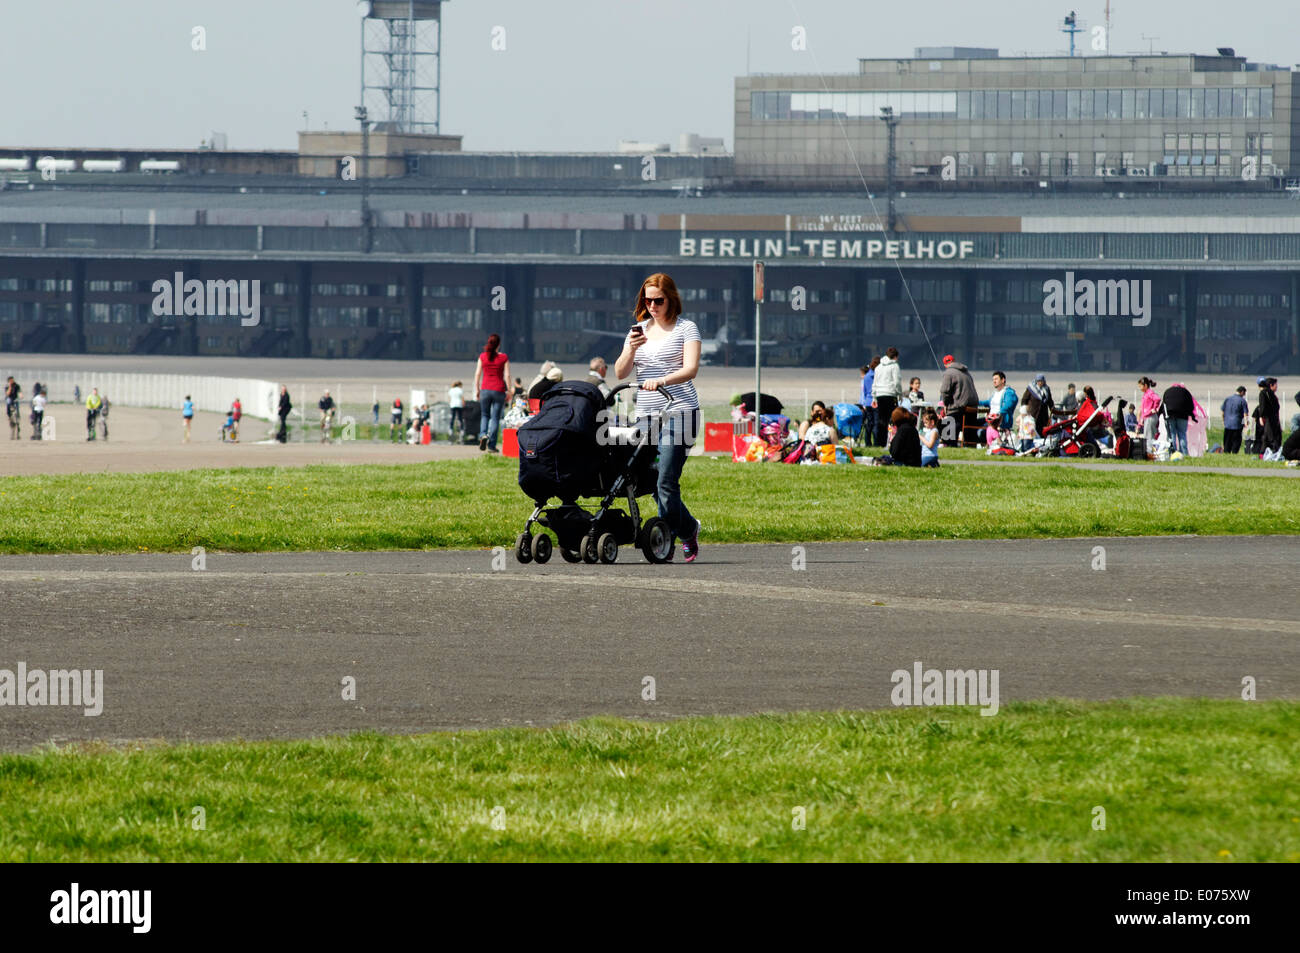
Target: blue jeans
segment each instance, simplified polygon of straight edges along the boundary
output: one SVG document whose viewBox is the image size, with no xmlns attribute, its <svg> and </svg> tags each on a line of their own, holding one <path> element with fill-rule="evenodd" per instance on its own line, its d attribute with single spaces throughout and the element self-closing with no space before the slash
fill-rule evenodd
<svg viewBox="0 0 1300 953">
<path fill-rule="evenodd" d="M 500 421 L 504 410 L 505 400 L 505 391 L 481 390 L 480 395 L 481 416 L 479 433 L 481 438 L 486 436 L 488 441 L 487 446 L 489 450 L 495 450 Z"/>
<path fill-rule="evenodd" d="M 695 536 L 696 521 L 682 501 L 680 493 L 680 476 L 690 448 L 695 443 L 700 423 L 700 411 L 696 409 L 682 414 L 672 413 L 656 418 L 659 426 L 656 499 L 659 513 L 676 537 L 685 540 Z"/>
<path fill-rule="evenodd" d="M 1169 417 L 1169 426 L 1170 452 L 1180 452 L 1186 455 L 1188 451 L 1187 431 L 1188 427 L 1188 418 Z"/>
</svg>

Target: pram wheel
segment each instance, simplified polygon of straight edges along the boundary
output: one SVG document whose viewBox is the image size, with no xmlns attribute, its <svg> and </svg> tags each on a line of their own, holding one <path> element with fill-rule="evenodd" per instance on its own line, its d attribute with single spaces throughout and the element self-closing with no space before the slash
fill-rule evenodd
<svg viewBox="0 0 1300 953">
<path fill-rule="evenodd" d="M 578 563 L 582 561 L 582 557 L 578 552 L 561 547 L 560 552 L 564 560 L 569 563 Z"/>
<path fill-rule="evenodd" d="M 1080 458 L 1096 458 L 1100 456 L 1100 448 L 1096 443 L 1088 442 L 1081 442 L 1079 448 L 1078 454 Z"/>
<path fill-rule="evenodd" d="M 647 561 L 653 564 L 667 563 L 672 557 L 675 547 L 674 537 L 667 523 L 659 516 L 650 519 L 643 525 L 639 541 L 639 545 Z"/>
<path fill-rule="evenodd" d="M 599 538 L 597 544 L 598 553 L 600 561 L 605 564 L 612 564 L 616 562 L 618 554 L 618 542 L 612 533 L 604 533 Z"/>
<path fill-rule="evenodd" d="M 599 552 L 597 544 L 597 539 L 594 534 L 590 534 L 583 538 L 581 546 L 581 557 L 584 562 L 588 564 L 596 564 L 599 560 Z"/>
<path fill-rule="evenodd" d="M 533 560 L 539 564 L 544 564 L 549 561 L 552 551 L 552 543 L 549 536 L 544 533 L 533 538 L 531 546 Z"/>
<path fill-rule="evenodd" d="M 520 534 L 517 538 L 515 553 L 518 562 L 526 564 L 532 561 L 532 537 L 530 533 L 525 532 Z"/>
</svg>

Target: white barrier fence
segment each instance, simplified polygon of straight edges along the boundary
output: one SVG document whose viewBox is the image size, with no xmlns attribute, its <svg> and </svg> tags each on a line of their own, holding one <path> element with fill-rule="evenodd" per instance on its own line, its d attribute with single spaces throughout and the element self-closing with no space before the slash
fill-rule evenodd
<svg viewBox="0 0 1300 953">
<path fill-rule="evenodd" d="M 270 420 L 277 417 L 279 385 L 269 381 L 247 378 L 214 377 L 202 375 L 159 374 L 27 369 L 21 369 L 24 404 L 31 398 L 32 383 L 40 381 L 52 400 L 72 402 L 74 398 L 74 389 L 79 387 L 82 405 L 93 387 L 110 400 L 111 405 L 171 409 L 179 414 L 186 396 L 190 396 L 196 410 L 225 413 L 236 397 L 240 398 L 243 415 Z"/>
</svg>

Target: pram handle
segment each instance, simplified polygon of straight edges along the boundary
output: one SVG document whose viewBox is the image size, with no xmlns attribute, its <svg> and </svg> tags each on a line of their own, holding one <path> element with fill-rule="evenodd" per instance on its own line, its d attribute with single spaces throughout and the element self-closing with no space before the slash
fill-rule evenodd
<svg viewBox="0 0 1300 953">
<path fill-rule="evenodd" d="M 645 390 L 646 388 L 639 382 L 628 382 L 618 385 L 612 389 L 607 399 L 607 406 L 612 406 L 613 398 L 622 391 L 629 389 Z M 661 412 L 667 412 L 676 401 L 676 400 L 666 388 L 663 388 L 663 393 L 667 399 L 667 403 Z"/>
</svg>

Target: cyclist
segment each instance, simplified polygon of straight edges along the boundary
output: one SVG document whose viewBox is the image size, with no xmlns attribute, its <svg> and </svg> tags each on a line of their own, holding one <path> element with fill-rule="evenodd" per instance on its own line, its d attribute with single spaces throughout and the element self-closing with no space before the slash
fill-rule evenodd
<svg viewBox="0 0 1300 953">
<path fill-rule="evenodd" d="M 401 427 L 403 419 L 404 407 L 400 397 L 394 398 L 391 410 L 390 431 L 390 439 L 394 442 L 400 442 L 401 438 Z"/>
<path fill-rule="evenodd" d="M 87 441 L 96 441 L 96 425 L 102 405 L 102 401 L 97 388 L 93 388 L 85 403 L 87 414 L 86 420 L 88 436 Z"/>
</svg>

